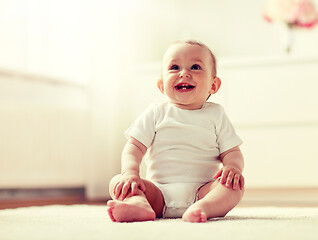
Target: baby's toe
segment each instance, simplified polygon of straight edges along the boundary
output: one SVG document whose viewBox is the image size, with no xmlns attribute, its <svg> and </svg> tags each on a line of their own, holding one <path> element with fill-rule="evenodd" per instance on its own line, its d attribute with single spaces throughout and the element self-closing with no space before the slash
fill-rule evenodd
<svg viewBox="0 0 318 240">
<path fill-rule="evenodd" d="M 114 208 L 115 204 L 116 203 L 112 200 L 110 200 L 107 202 L 107 206 L 112 209 Z"/>
<path fill-rule="evenodd" d="M 113 222 L 116 222 L 115 218 L 114 218 L 112 210 L 114 210 L 112 208 L 108 207 L 107 206 L 107 211 L 110 218 Z"/>
<path fill-rule="evenodd" d="M 207 222 L 207 217 L 205 213 L 203 211 L 201 214 L 201 222 Z"/>
</svg>

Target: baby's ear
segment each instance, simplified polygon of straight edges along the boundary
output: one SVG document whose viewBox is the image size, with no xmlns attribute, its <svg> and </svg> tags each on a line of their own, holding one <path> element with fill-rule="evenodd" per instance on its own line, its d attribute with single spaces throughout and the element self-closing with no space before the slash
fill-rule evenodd
<svg viewBox="0 0 318 240">
<path fill-rule="evenodd" d="M 208 93 L 213 94 L 214 94 L 219 90 L 221 85 L 221 81 L 220 78 L 216 77 L 213 79 L 213 81 L 212 86 L 210 92 Z"/>
<path fill-rule="evenodd" d="M 164 88 L 163 79 L 161 78 L 160 77 L 157 81 L 157 86 L 158 88 L 161 92 L 162 93 L 164 94 Z"/>
</svg>

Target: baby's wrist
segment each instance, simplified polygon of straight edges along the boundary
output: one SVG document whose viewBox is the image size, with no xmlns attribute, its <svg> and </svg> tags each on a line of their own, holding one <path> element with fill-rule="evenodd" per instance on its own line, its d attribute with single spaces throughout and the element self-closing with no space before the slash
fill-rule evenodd
<svg viewBox="0 0 318 240">
<path fill-rule="evenodd" d="M 135 170 L 125 170 L 121 172 L 122 177 L 123 176 L 129 174 L 130 175 L 134 175 L 139 176 L 139 172 Z"/>
<path fill-rule="evenodd" d="M 241 172 L 242 172 L 242 169 L 238 166 L 234 164 L 228 164 L 223 166 L 226 167 L 235 168 Z"/>
</svg>

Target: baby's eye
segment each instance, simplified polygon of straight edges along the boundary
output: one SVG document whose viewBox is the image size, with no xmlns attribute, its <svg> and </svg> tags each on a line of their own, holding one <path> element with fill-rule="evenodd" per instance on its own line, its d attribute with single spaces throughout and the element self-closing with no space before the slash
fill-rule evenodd
<svg viewBox="0 0 318 240">
<path fill-rule="evenodd" d="M 202 68 L 197 64 L 193 64 L 195 65 L 192 65 L 191 69 L 194 70 L 199 70 Z"/>
<path fill-rule="evenodd" d="M 179 70 L 179 66 L 177 65 L 172 65 L 170 68 L 170 70 Z"/>
</svg>

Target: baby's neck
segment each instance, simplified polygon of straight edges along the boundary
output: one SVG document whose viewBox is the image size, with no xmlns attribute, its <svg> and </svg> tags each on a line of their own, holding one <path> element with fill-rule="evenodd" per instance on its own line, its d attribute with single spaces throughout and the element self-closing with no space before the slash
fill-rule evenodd
<svg viewBox="0 0 318 240">
<path fill-rule="evenodd" d="M 185 110 L 197 110 L 201 109 L 204 105 L 205 103 L 201 105 L 191 105 L 181 104 L 170 102 L 169 103 L 178 108 Z"/>
</svg>

